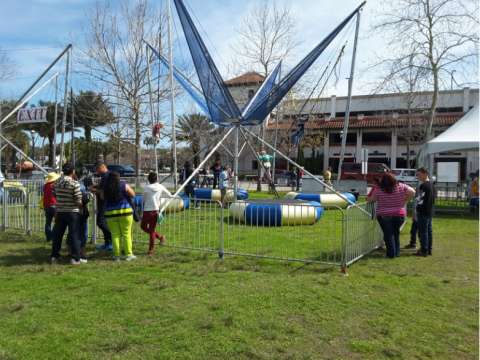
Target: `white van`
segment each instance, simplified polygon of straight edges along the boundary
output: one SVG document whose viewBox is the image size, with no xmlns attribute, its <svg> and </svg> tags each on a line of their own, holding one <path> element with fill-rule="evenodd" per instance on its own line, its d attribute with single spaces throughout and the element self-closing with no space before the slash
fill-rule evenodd
<svg viewBox="0 0 480 360">
<path fill-rule="evenodd" d="M 415 183 L 417 182 L 416 175 L 416 169 L 403 169 L 399 168 L 401 169 L 392 169 L 392 173 L 396 176 L 397 181 L 405 183 Z"/>
</svg>

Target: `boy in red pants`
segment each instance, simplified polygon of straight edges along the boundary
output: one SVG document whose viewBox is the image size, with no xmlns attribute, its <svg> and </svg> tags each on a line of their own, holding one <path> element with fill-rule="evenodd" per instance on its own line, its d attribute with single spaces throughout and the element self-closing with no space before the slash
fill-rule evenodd
<svg viewBox="0 0 480 360">
<path fill-rule="evenodd" d="M 160 244 L 164 244 L 165 240 L 164 236 L 156 232 L 156 226 L 162 198 L 170 197 L 171 193 L 162 185 L 157 182 L 157 173 L 151 172 L 148 176 L 149 184 L 144 187 L 143 198 L 143 214 L 141 223 L 141 227 L 144 232 L 148 233 L 150 237 L 148 255 L 152 255 L 154 252 L 154 246 L 156 238 L 160 240 Z"/>
</svg>

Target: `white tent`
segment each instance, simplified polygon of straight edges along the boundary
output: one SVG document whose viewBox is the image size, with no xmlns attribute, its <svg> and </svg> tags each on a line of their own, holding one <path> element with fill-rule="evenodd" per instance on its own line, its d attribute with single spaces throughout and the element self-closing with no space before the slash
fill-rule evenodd
<svg viewBox="0 0 480 360">
<path fill-rule="evenodd" d="M 480 125 L 479 127 L 480 119 L 479 108 L 478 104 L 471 109 L 459 120 L 445 131 L 425 144 L 423 149 L 427 155 L 428 154 L 457 150 L 478 149 L 480 140 Z"/>
</svg>

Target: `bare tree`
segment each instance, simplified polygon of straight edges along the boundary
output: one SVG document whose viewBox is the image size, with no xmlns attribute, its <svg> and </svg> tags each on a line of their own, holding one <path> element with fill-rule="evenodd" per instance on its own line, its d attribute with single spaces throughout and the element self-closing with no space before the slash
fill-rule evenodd
<svg viewBox="0 0 480 360">
<path fill-rule="evenodd" d="M 241 26 L 238 30 L 239 37 L 238 42 L 234 47 L 234 51 L 247 67 L 257 70 L 265 76 L 269 74 L 273 65 L 288 57 L 298 44 L 294 37 L 295 29 L 295 22 L 288 7 L 279 8 L 275 2 L 266 0 L 263 3 L 253 8 L 245 17 L 242 21 Z"/>
<path fill-rule="evenodd" d="M 4 81 L 7 80 L 11 78 L 15 75 L 15 64 L 9 57 L 6 51 L 5 51 L 0 48 L 0 81 Z"/>
<path fill-rule="evenodd" d="M 141 165 L 140 160 L 142 140 L 142 134 L 150 125 L 150 119 L 146 116 L 148 99 L 148 81 L 147 70 L 148 62 L 153 63 L 155 59 L 151 53 L 147 58 L 145 40 L 157 48 L 161 48 L 162 38 L 166 34 L 165 18 L 162 12 L 150 6 L 148 0 L 138 0 L 134 1 L 122 0 L 119 4 L 118 11 L 111 7 L 108 1 L 98 2 L 89 20 L 89 24 L 85 34 L 87 47 L 84 51 L 85 56 L 82 63 L 87 70 L 87 74 L 93 79 L 103 85 L 112 105 L 120 108 L 121 116 L 125 120 L 126 126 L 134 130 L 135 156 L 136 170 L 138 175 Z M 160 82 L 152 81 L 154 87 L 152 91 L 158 94 L 159 101 L 165 99 L 168 94 L 166 88 Z"/>
<path fill-rule="evenodd" d="M 427 87 L 433 92 L 425 134 L 425 138 L 433 137 L 432 128 L 438 101 L 438 95 L 442 79 L 448 75 L 449 79 L 453 70 L 462 69 L 472 75 L 476 67 L 471 65 L 478 62 L 477 48 L 478 44 L 478 17 L 478 5 L 476 1 L 468 0 L 398 0 L 394 2 L 384 0 L 384 6 L 391 9 L 379 16 L 379 21 L 374 29 L 388 38 L 388 48 L 385 52 L 386 56 L 378 65 L 391 64 L 386 80 L 391 80 L 405 75 L 409 68 L 416 68 L 422 71 L 426 71 Z"/>
</svg>

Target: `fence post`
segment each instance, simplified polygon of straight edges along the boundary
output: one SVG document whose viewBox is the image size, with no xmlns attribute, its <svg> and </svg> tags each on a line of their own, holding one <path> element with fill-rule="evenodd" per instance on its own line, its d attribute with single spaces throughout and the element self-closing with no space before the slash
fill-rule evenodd
<svg viewBox="0 0 480 360">
<path fill-rule="evenodd" d="M 220 204 L 220 220 L 219 247 L 218 255 L 221 260 L 223 260 L 224 256 L 224 211 L 223 204 Z"/>
<path fill-rule="evenodd" d="M 4 231 L 6 231 L 7 227 L 7 223 L 8 199 L 8 189 L 4 187 L 3 190 L 3 204 L 2 229 Z"/>
<path fill-rule="evenodd" d="M 347 206 L 347 207 L 344 212 L 342 210 L 342 244 L 341 265 L 341 273 L 345 275 L 349 275 L 347 273 L 347 251 L 348 229 L 348 222 L 350 206 Z"/>
<path fill-rule="evenodd" d="M 25 232 L 29 235 L 31 234 L 30 217 L 30 191 L 25 190 L 24 192 L 25 198 L 25 203 L 24 207 L 25 211 L 25 223 L 24 221 L 25 227 Z"/>
<path fill-rule="evenodd" d="M 97 235 L 97 196 L 95 195 L 93 195 L 92 208 L 92 226 L 91 235 L 92 233 L 91 239 L 91 243 L 94 245 L 96 245 Z"/>
</svg>

